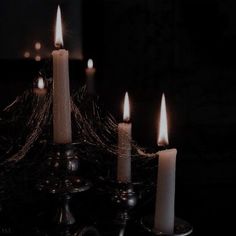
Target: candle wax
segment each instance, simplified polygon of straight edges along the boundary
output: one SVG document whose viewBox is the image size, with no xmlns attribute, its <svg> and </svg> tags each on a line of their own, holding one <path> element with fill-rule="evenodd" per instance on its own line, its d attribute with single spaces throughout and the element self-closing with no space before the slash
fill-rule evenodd
<svg viewBox="0 0 236 236">
<path fill-rule="evenodd" d="M 176 159 L 177 149 L 168 149 L 159 152 L 158 173 L 157 178 L 156 201 L 155 212 L 154 227 L 154 231 L 158 233 L 161 232 L 165 234 L 173 234 L 174 226 L 174 220 L 175 216 L 174 212 L 175 198 L 175 179 Z"/>
<path fill-rule="evenodd" d="M 53 61 L 53 137 L 54 143 L 64 144 L 72 142 L 71 119 L 70 93 L 69 78 L 68 51 L 64 49 L 56 50 L 52 51 Z"/>
<path fill-rule="evenodd" d="M 119 123 L 118 126 L 118 146 L 117 175 L 117 180 L 120 182 L 131 182 L 131 131 L 132 127 L 131 123 Z"/>
</svg>

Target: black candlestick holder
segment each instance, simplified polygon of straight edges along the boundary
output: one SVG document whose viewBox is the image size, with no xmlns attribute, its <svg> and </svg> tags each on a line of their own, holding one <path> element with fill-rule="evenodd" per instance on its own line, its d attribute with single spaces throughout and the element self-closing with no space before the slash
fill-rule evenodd
<svg viewBox="0 0 236 236">
<path fill-rule="evenodd" d="M 114 183 L 114 187 L 112 197 L 112 201 L 115 206 L 116 212 L 114 222 L 117 227 L 116 226 L 116 231 L 115 235 L 123 236 L 125 233 L 128 220 L 130 220 L 130 211 L 136 206 L 137 202 L 137 196 L 134 190 L 133 185 L 131 182 L 124 183 L 120 182 Z"/>
<path fill-rule="evenodd" d="M 80 164 L 79 159 L 75 151 L 75 144 L 72 143 L 68 144 L 54 144 L 51 149 L 49 153 L 47 161 L 45 166 L 47 170 L 42 177 L 38 185 L 38 189 L 42 192 L 55 196 L 57 200 L 57 211 L 54 218 L 53 222 L 60 228 L 66 229 L 62 235 L 70 235 L 69 230 L 70 226 L 74 225 L 76 221 L 71 211 L 70 206 L 70 201 L 74 194 L 86 191 L 91 188 L 91 183 L 80 176 L 78 174 Z"/>
<path fill-rule="evenodd" d="M 112 196 L 112 202 L 114 203 L 117 210 L 116 220 L 119 222 L 126 222 L 130 217 L 129 213 L 135 206 L 137 202 L 137 197 L 135 191 L 134 193 L 133 184 L 131 183 L 125 183 L 117 182 L 115 186 L 114 192 Z"/>
<path fill-rule="evenodd" d="M 142 217 L 141 222 L 142 227 L 147 234 L 154 236 L 184 236 L 191 235 L 193 231 L 193 227 L 187 222 L 184 220 L 179 218 L 175 218 L 174 226 L 174 230 L 173 234 L 166 234 L 162 232 L 158 232 L 153 229 L 154 221 L 154 215 L 150 215 Z"/>
</svg>

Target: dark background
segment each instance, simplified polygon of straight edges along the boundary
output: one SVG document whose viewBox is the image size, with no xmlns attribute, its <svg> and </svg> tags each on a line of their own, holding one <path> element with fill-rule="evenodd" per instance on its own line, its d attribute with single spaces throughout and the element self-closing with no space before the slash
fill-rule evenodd
<svg viewBox="0 0 236 236">
<path fill-rule="evenodd" d="M 22 1 L 10 0 L 4 0 L 1 2 L 0 15 L 0 28 L 1 42 L 0 49 L 1 51 L 0 58 L 9 58 L 11 59 L 24 57 L 23 56 L 26 51 L 30 52 L 30 57 L 33 58 L 39 53 L 42 58 L 49 57 L 54 44 L 54 34 L 56 14 L 58 3 L 63 9 L 63 14 L 62 14 L 64 29 L 64 41 L 68 49 L 70 50 L 71 58 L 76 59 L 82 59 L 82 1 L 65 0 L 61 1 L 53 0 L 48 1 L 46 0 L 26 0 Z M 41 50 L 38 53 L 33 46 L 36 42 L 40 42 L 42 46 Z M 66 22 L 64 19 L 65 16 Z"/>
<path fill-rule="evenodd" d="M 65 7 L 64 21 L 69 25 L 70 37 L 66 34 L 68 47 L 72 56 L 75 52 L 73 46 L 77 45 L 73 35 L 80 35 L 84 61 L 76 60 L 71 61 L 71 79 L 75 85 L 72 89 L 77 90 L 76 86 L 83 84 L 85 80 L 84 71 L 87 59 L 91 57 L 95 60 L 97 90 L 102 100 L 117 120 L 121 120 L 121 103 L 125 90 L 130 92 L 133 126 L 133 137 L 140 145 L 152 149 L 156 149 L 156 135 L 157 117 L 160 103 L 161 93 L 166 92 L 170 129 L 169 137 L 170 145 L 178 149 L 176 196 L 176 215 L 185 219 L 192 223 L 195 231 L 194 235 L 228 235 L 234 231 L 234 223 L 235 201 L 236 197 L 234 193 L 236 164 L 235 157 L 236 152 L 234 148 L 236 117 L 236 96 L 235 91 L 236 65 L 236 2 L 228 0 L 190 0 L 181 0 L 177 1 L 165 0 L 86 0 L 82 2 L 81 29 L 77 29 L 77 23 L 71 15 L 69 10 L 71 5 L 78 1 L 62 1 L 62 15 Z M 25 50 L 25 45 L 29 45 L 38 37 L 43 37 L 49 52 L 53 49 L 53 37 L 54 15 L 47 17 L 50 13 L 54 14 L 58 1 L 42 1 L 37 6 L 37 1 L 2 1 L 0 11 L 0 52 L 1 57 L 0 66 L 1 71 L 0 86 L 0 104 L 2 108 L 29 86 L 44 62 L 37 62 L 33 60 L 19 59 L 21 52 Z M 16 17 L 13 13 L 18 11 L 19 6 L 21 10 Z M 18 21 L 22 22 L 20 26 L 15 26 Z M 19 38 L 20 42 L 16 43 L 15 38 Z M 38 23 L 36 27 L 33 22 Z"/>
</svg>

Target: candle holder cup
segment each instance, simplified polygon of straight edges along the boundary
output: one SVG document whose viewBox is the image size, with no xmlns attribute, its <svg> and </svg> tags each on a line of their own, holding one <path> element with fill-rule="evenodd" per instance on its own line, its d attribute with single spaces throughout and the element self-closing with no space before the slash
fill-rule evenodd
<svg viewBox="0 0 236 236">
<path fill-rule="evenodd" d="M 193 227 L 187 222 L 186 221 L 179 218 L 175 218 L 174 229 L 174 230 L 173 234 L 168 234 L 154 230 L 153 228 L 154 222 L 153 224 L 154 219 L 154 215 L 150 215 L 142 217 L 140 222 L 143 229 L 147 234 L 148 232 L 150 236 L 152 235 L 155 236 L 184 236 L 191 235 L 193 231 Z"/>
<path fill-rule="evenodd" d="M 37 187 L 38 187 L 39 191 L 49 194 L 53 196 L 57 199 L 57 212 L 54 217 L 53 222 L 61 228 L 67 228 L 72 225 L 76 222 L 70 208 L 70 201 L 74 194 L 86 191 L 91 188 L 91 183 L 87 180 L 83 179 L 82 177 L 78 176 L 79 166 L 80 165 L 78 156 L 76 155 L 75 148 L 75 143 L 69 144 L 54 144 L 49 152 L 48 158 L 44 167 L 47 171 L 43 174 Z"/>
</svg>

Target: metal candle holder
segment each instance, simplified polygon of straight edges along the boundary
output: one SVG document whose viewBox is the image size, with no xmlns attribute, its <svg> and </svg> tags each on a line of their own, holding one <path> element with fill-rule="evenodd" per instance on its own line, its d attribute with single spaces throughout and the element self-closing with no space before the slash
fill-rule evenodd
<svg viewBox="0 0 236 236">
<path fill-rule="evenodd" d="M 170 235 L 171 234 L 166 234 L 162 232 L 158 232 L 154 231 L 153 226 L 154 215 L 151 216 L 146 216 L 141 219 L 141 224 L 144 230 L 151 235 L 155 236 L 185 236 L 190 235 L 193 231 L 193 227 L 187 222 L 179 218 L 175 218 L 174 229 L 174 233 Z"/>
<path fill-rule="evenodd" d="M 135 191 L 134 193 L 133 184 L 131 183 L 124 183 L 118 182 L 115 187 L 114 192 L 112 196 L 112 202 L 116 205 L 117 209 L 117 220 L 119 220 L 119 222 L 125 222 L 130 219 L 129 212 L 129 211 L 133 209 L 137 203 L 137 197 Z"/>
<path fill-rule="evenodd" d="M 54 144 L 50 150 L 46 164 L 47 171 L 46 172 L 40 181 L 38 187 L 40 191 L 53 195 L 57 198 L 58 202 L 57 212 L 54 219 L 54 223 L 65 228 L 69 227 L 75 223 L 75 219 L 71 211 L 70 206 L 70 201 L 74 194 L 88 190 L 91 186 L 90 182 L 77 175 L 79 168 L 79 159 L 75 152 L 75 144 L 71 143 L 69 144 Z"/>
<path fill-rule="evenodd" d="M 116 213 L 115 224 L 118 225 L 117 233 L 119 236 L 123 236 L 125 233 L 126 226 L 127 222 L 130 218 L 130 210 L 131 210 L 136 206 L 137 202 L 137 197 L 135 192 L 133 188 L 133 184 L 131 183 L 124 183 L 119 182 L 115 183 L 113 192 L 112 197 L 112 201 L 114 205 L 115 205 L 117 210 Z"/>
</svg>

